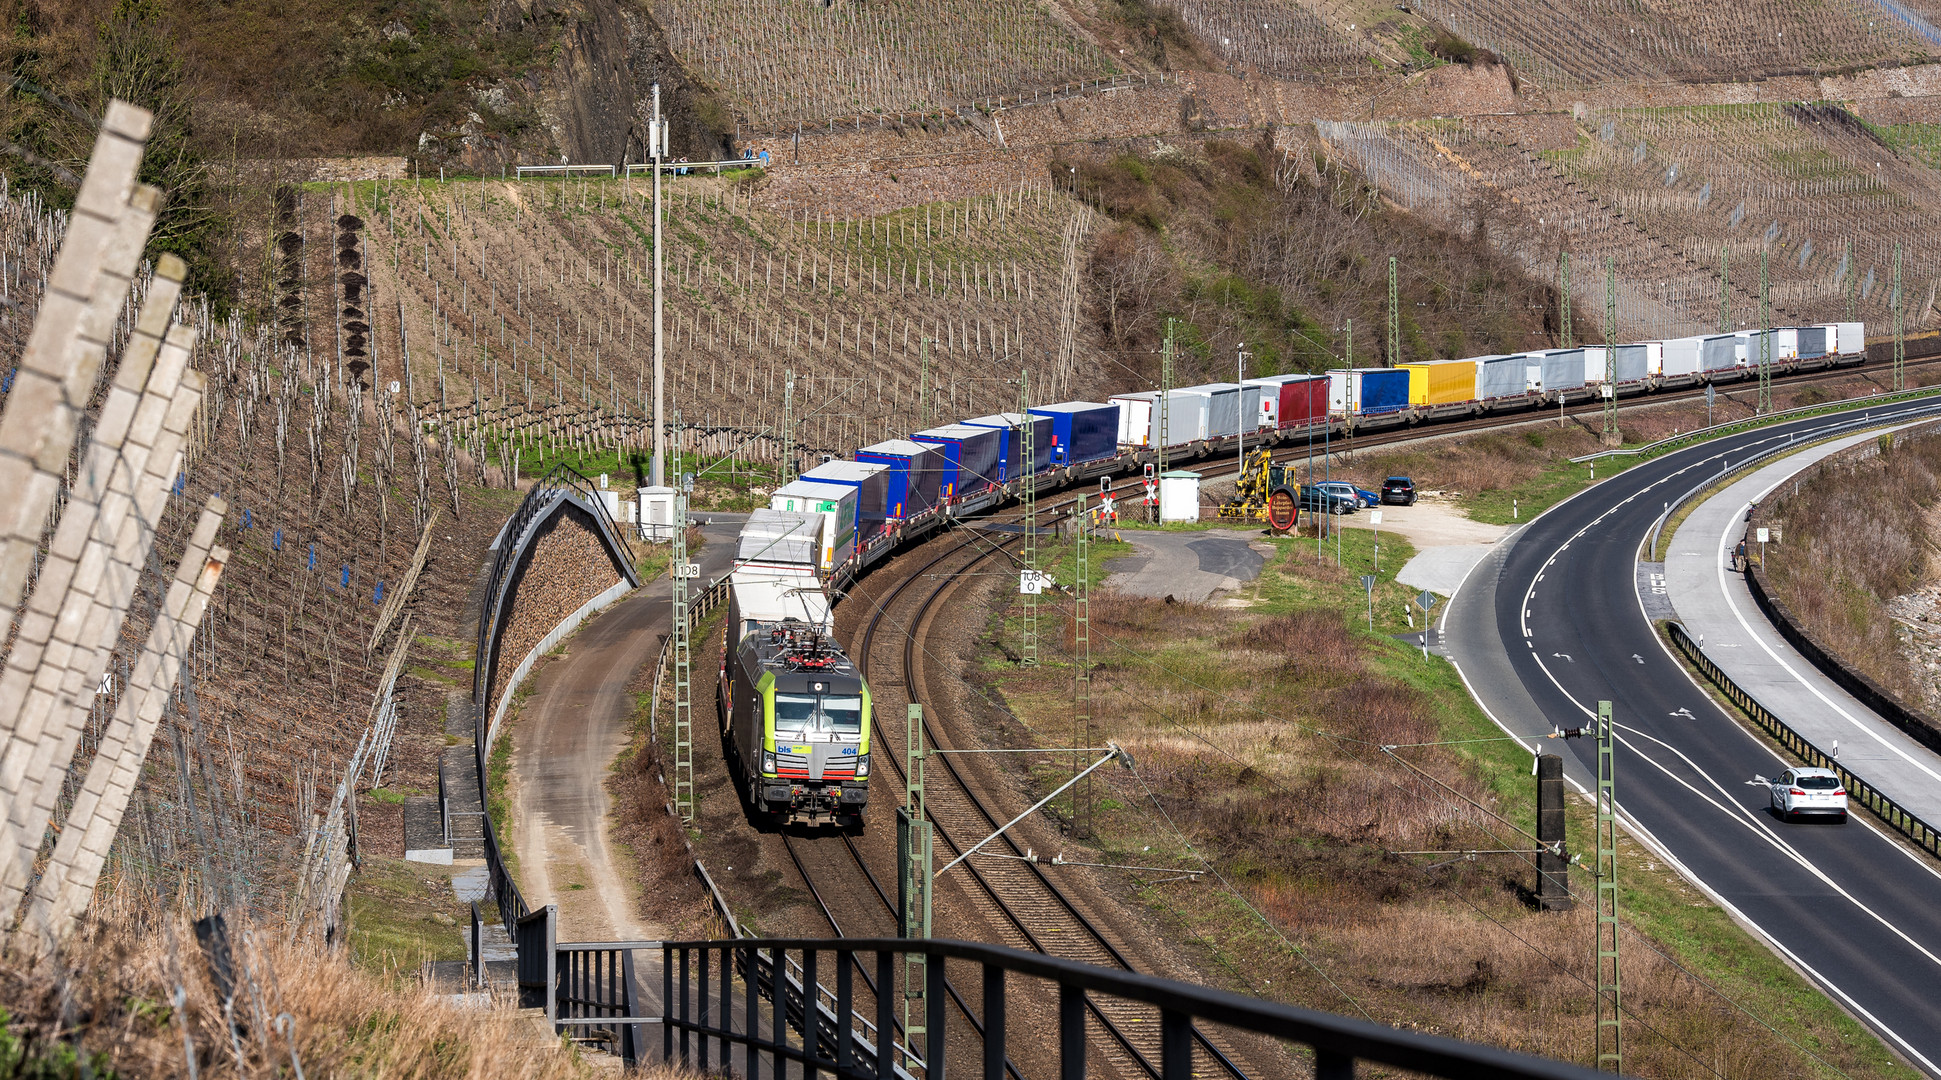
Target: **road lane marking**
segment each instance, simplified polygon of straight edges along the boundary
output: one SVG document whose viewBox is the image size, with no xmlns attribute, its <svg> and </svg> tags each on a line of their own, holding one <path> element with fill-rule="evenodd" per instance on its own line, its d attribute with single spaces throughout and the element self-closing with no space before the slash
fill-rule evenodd
<svg viewBox="0 0 1941 1080">
<path fill-rule="evenodd" d="M 1941 773 L 1885 738 L 1869 724 L 1852 714 L 1839 703 L 1824 693 L 1774 650 L 1752 627 L 1726 583 L 1723 561 L 1715 565 L 1716 582 L 1733 615 L 1747 634 L 1777 663 L 1790 675 L 1830 709 L 1878 745 L 1941 784 Z M 1773 490 L 1809 465 L 1777 481 L 1753 500 L 1741 505 L 1728 519 L 1728 523 L 1741 520 L 1746 509 L 1754 502 L 1761 501 Z M 1732 534 L 1729 530 L 1721 535 L 1718 547 L 1719 558 L 1723 559 Z"/>
<path fill-rule="evenodd" d="M 1640 729 L 1625 724 L 1613 724 L 1615 730 L 1629 732 L 1659 745 L 1675 755 L 1732 805 L 1731 811 L 1619 734 L 1614 737 L 1641 759 L 1664 773 L 1666 777 L 1749 829 L 1775 849 L 1870 917 L 1936 966 L 1941 968 L 1941 958 L 1854 896 L 1791 844 L 1778 836 L 1769 823 L 1755 816 L 1755 812 L 1737 803 L 1722 784 L 1675 746 Z"/>
</svg>

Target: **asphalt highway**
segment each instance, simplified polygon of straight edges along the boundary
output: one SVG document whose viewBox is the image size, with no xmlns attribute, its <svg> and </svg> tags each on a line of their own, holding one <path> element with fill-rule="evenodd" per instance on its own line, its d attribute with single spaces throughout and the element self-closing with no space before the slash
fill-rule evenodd
<svg viewBox="0 0 1941 1080">
<path fill-rule="evenodd" d="M 1662 645 L 1640 594 L 1640 549 L 1666 504 L 1756 452 L 1853 422 L 1856 412 L 1812 418 L 1726 437 L 1658 458 L 1599 483 L 1532 521 L 1473 571 L 1449 606 L 1442 627 L 1445 647 L 1482 705 L 1512 734 L 1529 739 L 1594 718 L 1599 700 L 1611 700 L 1619 738 L 1614 767 L 1618 802 L 1626 824 L 1923 1071 L 1941 1077 L 1941 875 L 1934 866 L 1896 843 L 1862 812 L 1843 824 L 1784 824 L 1769 812 L 1766 788 L 1750 783 L 1755 774 L 1771 776 L 1784 767 L 1774 752 L 1725 714 Z M 1561 753 L 1571 777 L 1587 787 L 1596 770 L 1592 739 L 1541 741 L 1541 752 Z M 1865 410 L 1876 422 L 1937 412 L 1930 399 Z"/>
</svg>

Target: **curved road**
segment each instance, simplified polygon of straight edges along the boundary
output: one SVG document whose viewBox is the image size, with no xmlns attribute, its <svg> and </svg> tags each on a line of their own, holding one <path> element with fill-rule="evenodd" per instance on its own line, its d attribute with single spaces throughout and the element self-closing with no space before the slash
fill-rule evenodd
<svg viewBox="0 0 1941 1080">
<path fill-rule="evenodd" d="M 1722 465 L 1857 419 L 1836 413 L 1726 437 L 1656 459 L 1600 483 L 1531 522 L 1473 572 L 1446 612 L 1443 627 L 1450 655 L 1483 705 L 1511 734 L 1532 737 L 1582 724 L 1602 700 L 1611 700 L 1619 739 L 1615 767 L 1621 813 L 1628 825 L 1919 1067 L 1941 1077 L 1941 874 L 1856 813 L 1847 825 L 1783 825 L 1768 812 L 1766 791 L 1748 782 L 1779 767 L 1775 753 L 1724 713 L 1661 644 L 1638 589 L 1640 549 L 1665 504 L 1720 472 Z M 1573 740 L 1544 743 L 1545 751 L 1563 753 L 1572 778 L 1585 785 L 1595 773 L 1594 742 Z M 1930 400 L 1866 410 L 1875 422 L 1936 411 Z"/>
</svg>

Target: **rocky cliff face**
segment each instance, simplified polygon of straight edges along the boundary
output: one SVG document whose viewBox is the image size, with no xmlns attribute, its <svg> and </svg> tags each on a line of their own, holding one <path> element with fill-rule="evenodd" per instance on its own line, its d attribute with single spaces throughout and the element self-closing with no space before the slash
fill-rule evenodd
<svg viewBox="0 0 1941 1080">
<path fill-rule="evenodd" d="M 645 125 L 637 122 L 635 78 L 629 68 L 628 29 L 617 0 L 533 0 L 530 17 L 553 28 L 552 61 L 536 105 L 559 153 L 573 164 L 618 164 L 638 159 L 645 142 Z"/>
<path fill-rule="evenodd" d="M 539 63 L 522 78 L 508 79 L 472 93 L 477 106 L 456 129 L 426 130 L 416 148 L 421 171 L 444 166 L 470 172 L 491 172 L 515 164 L 621 164 L 646 160 L 648 121 L 652 114 L 652 87 L 660 83 L 662 115 L 672 120 L 671 155 L 699 160 L 730 156 L 733 150 L 732 122 L 707 88 L 697 83 L 670 54 L 663 31 L 645 5 L 636 0 L 505 0 L 492 16 L 500 31 L 533 34 L 540 40 Z M 491 120 L 506 117 L 523 118 L 509 134 Z"/>
</svg>

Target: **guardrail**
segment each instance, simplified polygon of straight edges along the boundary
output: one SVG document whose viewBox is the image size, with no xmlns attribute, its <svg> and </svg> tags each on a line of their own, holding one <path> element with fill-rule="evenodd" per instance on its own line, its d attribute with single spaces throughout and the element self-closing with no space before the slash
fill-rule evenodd
<svg viewBox="0 0 1941 1080">
<path fill-rule="evenodd" d="M 1863 407 L 1892 404 L 1925 396 L 1941 394 L 1941 386 L 1898 391 L 1794 408 L 1709 426 L 1667 437 L 1639 447 L 1605 450 L 1568 459 L 1571 463 L 1583 463 L 1621 456 L 1654 456 L 1663 451 L 1722 435 L 1750 430 L 1776 423 Z"/>
<path fill-rule="evenodd" d="M 1800 449 L 1812 443 L 1880 424 L 1906 422 L 1930 413 L 1941 412 L 1941 402 L 1920 410 L 1914 410 L 1877 421 L 1867 412 L 1858 419 L 1845 422 L 1815 433 L 1803 443 L 1790 435 L 1786 441 L 1749 454 L 1738 462 L 1737 470 L 1741 471 L 1753 464 Z M 1662 528 L 1684 504 L 1715 485 L 1734 470 L 1731 461 L 1722 461 L 1719 472 L 1711 475 L 1666 504 L 1655 521 L 1644 549 L 1647 555 L 1654 557 Z M 1933 393 L 1941 393 L 1941 388 L 1936 388 Z"/>
<path fill-rule="evenodd" d="M 1006 985 L 1011 974 L 1050 982 L 1058 988 L 1057 1029 L 1061 1080 L 1082 1080 L 1086 1075 L 1088 994 L 1110 997 L 1156 1008 L 1161 1036 L 1161 1080 L 1192 1080 L 1194 1020 L 1199 1019 L 1311 1047 L 1319 1080 L 1351 1078 L 1358 1059 L 1438 1077 L 1587 1080 L 1604 1075 L 1588 1068 L 1256 999 L 1210 988 L 998 946 L 945 939 L 749 939 L 661 943 L 667 1007 L 662 1040 L 669 1060 L 693 1063 L 690 1036 L 699 1036 L 702 1070 L 710 1041 L 743 1047 L 746 1080 L 760 1080 L 765 1055 L 777 1080 L 795 1063 L 812 1076 L 819 1069 L 847 1078 L 897 1080 L 890 1059 L 879 1055 L 867 1068 L 850 1025 L 817 1026 L 814 1037 L 791 1042 L 783 1010 L 773 1010 L 765 1026 L 755 1003 L 761 995 L 785 1002 L 794 990 L 781 974 L 796 965 L 812 979 L 823 953 L 832 954 L 838 976 L 836 1015 L 853 1012 L 852 970 L 859 954 L 874 954 L 877 987 L 891 987 L 898 956 L 925 957 L 925 1045 L 918 1063 L 935 1062 L 925 1075 L 939 1077 L 950 1050 L 944 982 L 949 961 L 981 968 L 984 1011 L 980 1058 L 984 1080 L 1004 1080 L 1008 1029 Z M 740 1031 L 736 1029 L 729 972 L 753 972 L 771 984 L 743 994 Z M 894 993 L 875 993 L 878 1030 L 888 1030 L 893 1019 Z M 1042 1046 L 1048 1033 L 1032 1028 L 1025 1037 Z"/>
<path fill-rule="evenodd" d="M 604 175 L 610 178 L 618 175 L 618 169 L 610 164 L 583 164 L 577 165 L 561 164 L 559 165 L 515 166 L 515 179 L 523 180 L 529 175 L 559 175 L 563 176 L 582 175 Z"/>
<path fill-rule="evenodd" d="M 1808 765 L 1827 768 L 1839 775 L 1846 788 L 1850 802 L 1857 801 L 1886 825 L 1931 855 L 1941 857 L 1941 831 L 1903 807 L 1793 729 L 1717 666 L 1677 621 L 1666 623 L 1668 634 L 1676 648 L 1756 724 Z"/>
<path fill-rule="evenodd" d="M 661 1022 L 659 1017 L 643 1016 L 634 954 L 637 950 L 654 946 L 648 942 L 586 942 L 560 944 L 555 948 L 554 991 L 549 1004 L 549 1017 L 557 1027 L 573 1027 L 575 1041 L 601 1043 L 629 1066 L 644 1061 L 646 1044 L 643 1025 Z"/>
</svg>

